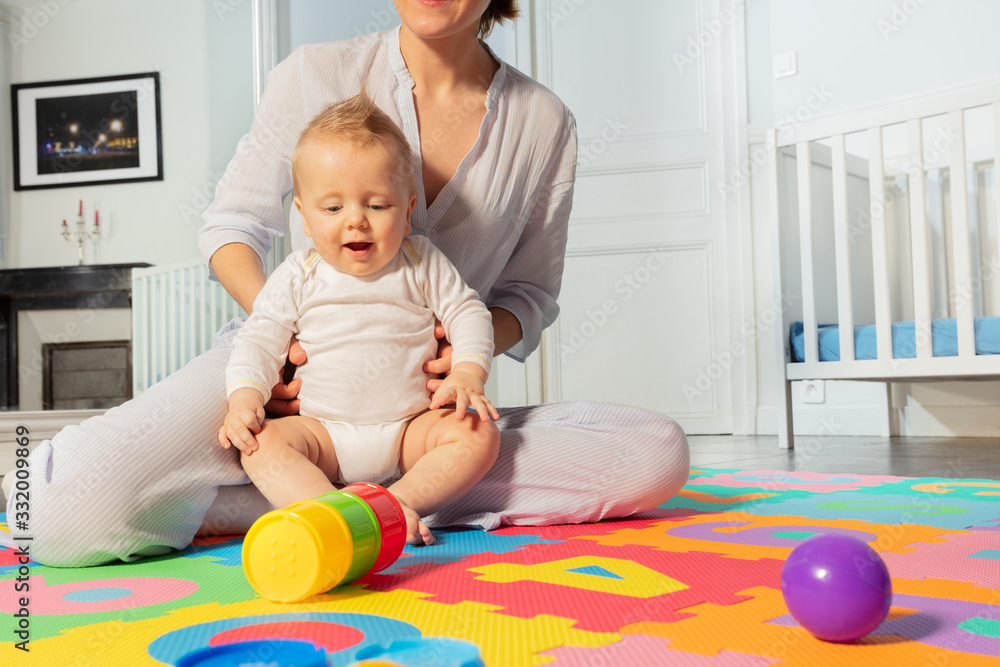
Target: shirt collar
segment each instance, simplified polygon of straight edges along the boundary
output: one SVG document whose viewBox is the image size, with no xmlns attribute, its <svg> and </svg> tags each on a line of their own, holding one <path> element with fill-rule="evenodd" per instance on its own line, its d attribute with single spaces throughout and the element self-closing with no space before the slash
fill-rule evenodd
<svg viewBox="0 0 1000 667">
<path fill-rule="evenodd" d="M 390 62 L 392 69 L 400 83 L 408 89 L 412 89 L 415 83 L 409 73 L 404 60 L 401 54 L 399 40 L 400 25 L 388 33 L 388 49 Z M 497 56 L 485 42 L 480 41 L 491 57 L 499 64 L 499 68 L 495 74 L 488 89 L 486 99 L 486 108 L 492 110 L 496 105 L 502 93 L 507 77 L 507 64 Z"/>
</svg>

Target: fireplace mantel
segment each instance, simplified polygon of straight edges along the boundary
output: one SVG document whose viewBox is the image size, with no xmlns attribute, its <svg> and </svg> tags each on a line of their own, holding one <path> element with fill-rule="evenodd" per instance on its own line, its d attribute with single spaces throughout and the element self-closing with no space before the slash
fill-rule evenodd
<svg viewBox="0 0 1000 667">
<path fill-rule="evenodd" d="M 43 267 L 0 270 L 0 410 L 17 410 L 19 405 L 18 386 L 18 349 L 17 312 L 24 310 L 90 309 L 99 308 L 131 308 L 131 272 L 132 268 L 149 267 L 148 263 L 89 265 L 57 267 Z"/>
</svg>

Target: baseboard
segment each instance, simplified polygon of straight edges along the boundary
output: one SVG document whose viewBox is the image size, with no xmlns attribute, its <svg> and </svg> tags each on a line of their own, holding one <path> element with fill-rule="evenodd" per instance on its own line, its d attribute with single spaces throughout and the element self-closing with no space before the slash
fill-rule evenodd
<svg viewBox="0 0 1000 667">
<path fill-rule="evenodd" d="M 1000 437 L 1000 405 L 967 405 L 925 406 L 917 404 L 898 408 L 900 430 L 899 435 L 939 437 Z"/>
<path fill-rule="evenodd" d="M 50 439 L 65 426 L 78 424 L 90 417 L 102 414 L 104 410 L 55 410 L 51 411 L 34 411 L 0 412 L 0 476 L 16 465 L 17 437 L 23 437 L 17 433 L 17 427 L 23 426 L 28 428 L 29 449 L 32 449 L 44 440 Z"/>
<path fill-rule="evenodd" d="M 918 437 L 1000 437 L 1000 405 L 959 405 L 929 406 L 911 405 L 895 409 L 899 435 Z M 796 435 L 842 436 L 880 436 L 883 417 L 883 406 L 872 407 L 853 405 L 795 405 L 794 410 L 794 430 Z M 777 435 L 778 411 L 776 406 L 760 406 L 758 410 L 757 435 Z"/>
<path fill-rule="evenodd" d="M 846 405 L 795 405 L 794 410 L 794 418 L 793 422 L 795 435 L 841 436 L 878 436 L 881 432 L 881 425 L 884 419 L 882 406 Z M 777 406 L 759 406 L 757 413 L 757 435 L 777 435 L 778 411 Z"/>
</svg>

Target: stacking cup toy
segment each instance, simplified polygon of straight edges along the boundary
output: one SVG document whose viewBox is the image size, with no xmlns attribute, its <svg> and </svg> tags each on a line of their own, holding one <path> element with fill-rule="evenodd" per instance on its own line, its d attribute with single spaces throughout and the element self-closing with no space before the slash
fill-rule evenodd
<svg viewBox="0 0 1000 667">
<path fill-rule="evenodd" d="M 253 524 L 244 541 L 242 556 L 244 570 L 249 582 L 262 597 L 281 602 L 296 602 L 389 566 L 399 557 L 405 542 L 405 519 L 401 507 L 392 495 L 378 485 L 365 483 L 352 485 L 310 500 L 301 501 L 264 515 Z"/>
</svg>

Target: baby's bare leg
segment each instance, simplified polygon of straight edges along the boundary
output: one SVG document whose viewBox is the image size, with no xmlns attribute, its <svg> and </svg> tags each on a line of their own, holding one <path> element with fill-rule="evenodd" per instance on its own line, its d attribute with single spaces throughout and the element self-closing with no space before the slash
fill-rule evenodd
<svg viewBox="0 0 1000 667">
<path fill-rule="evenodd" d="M 336 490 L 331 480 L 339 477 L 339 468 L 332 441 L 325 427 L 316 420 L 301 416 L 291 416 L 265 421 L 261 431 L 256 437 L 259 447 L 251 455 L 241 454 L 241 462 L 246 473 L 270 503 L 279 509 L 298 501 L 313 498 Z"/>
<path fill-rule="evenodd" d="M 418 518 L 432 514 L 468 492 L 486 473 L 495 462 L 499 449 L 499 431 L 492 422 L 484 422 L 476 415 L 468 412 L 462 420 L 454 409 L 440 409 L 423 413 L 412 420 L 403 435 L 399 463 L 403 477 L 388 489 L 398 499 L 407 515 L 408 542 L 414 544 L 432 544 L 435 538 Z"/>
</svg>

